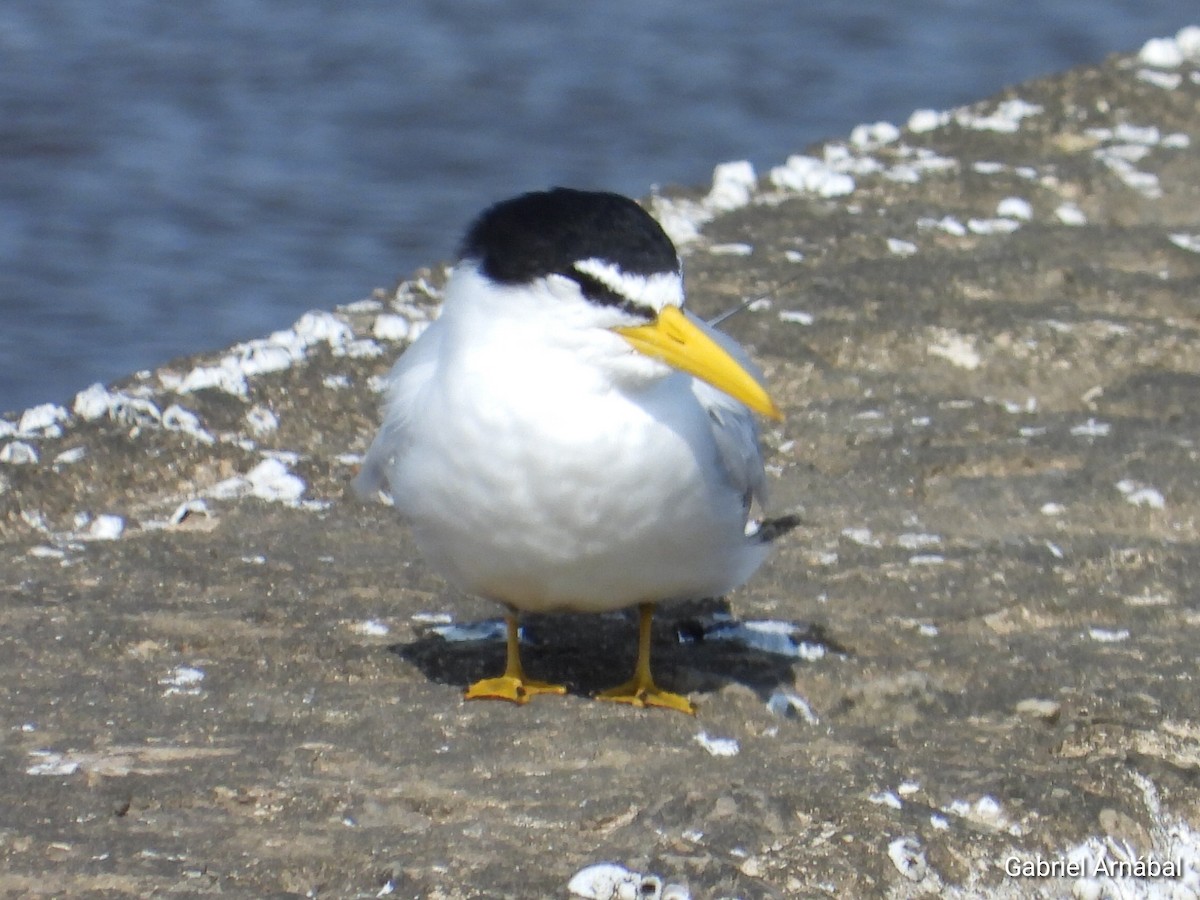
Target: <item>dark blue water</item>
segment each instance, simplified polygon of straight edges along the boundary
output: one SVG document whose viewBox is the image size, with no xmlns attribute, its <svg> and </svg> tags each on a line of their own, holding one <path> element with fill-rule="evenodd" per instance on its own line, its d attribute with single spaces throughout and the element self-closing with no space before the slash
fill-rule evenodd
<svg viewBox="0 0 1200 900">
<path fill-rule="evenodd" d="M 313 0 L 5 0 L 0 6 L 0 411 L 69 398 L 77 389 L 199 350 L 214 349 L 288 325 L 303 311 L 353 301 L 453 252 L 460 230 L 482 205 L 519 191 L 557 184 L 602 187 L 643 196 L 653 184 L 705 184 L 716 162 L 747 157 L 764 169 L 823 136 L 844 136 L 856 123 L 881 119 L 902 122 L 914 107 L 947 107 L 979 99 L 1014 82 L 1138 48 L 1147 37 L 1171 34 L 1200 16 L 1190 1 L 1049 0 L 1035 5 L 984 0 L 666 2 L 565 3 L 560 0 L 363 0 L 341 3 Z"/>
</svg>

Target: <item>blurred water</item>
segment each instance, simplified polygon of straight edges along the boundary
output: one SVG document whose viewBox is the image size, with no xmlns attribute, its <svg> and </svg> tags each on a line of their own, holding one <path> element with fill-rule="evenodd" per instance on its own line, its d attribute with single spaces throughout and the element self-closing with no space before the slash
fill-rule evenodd
<svg viewBox="0 0 1200 900">
<path fill-rule="evenodd" d="M 1028 5 L 979 0 L 942 0 L 781 3 L 777 0 L 563 3 L 558 0 L 405 0 L 200 0 L 180 5 L 151 0 L 6 0 L 0 7 L 0 411 L 69 398 L 77 389 L 202 349 L 214 349 L 288 325 L 302 312 L 360 298 L 423 265 L 448 257 L 469 218 L 487 203 L 522 190 L 567 183 L 644 195 L 653 183 L 704 184 L 716 162 L 745 157 L 766 168 L 821 137 L 841 136 L 861 121 L 903 121 L 914 107 L 947 107 L 981 98 L 1010 83 L 1137 48 L 1147 37 L 1170 34 L 1197 17 L 1190 3 L 1143 0 L 1056 0 Z"/>
</svg>

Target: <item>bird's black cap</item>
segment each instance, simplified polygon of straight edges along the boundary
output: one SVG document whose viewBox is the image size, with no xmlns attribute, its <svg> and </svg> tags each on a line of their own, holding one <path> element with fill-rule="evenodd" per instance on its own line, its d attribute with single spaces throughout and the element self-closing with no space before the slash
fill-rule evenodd
<svg viewBox="0 0 1200 900">
<path fill-rule="evenodd" d="M 507 284 L 529 283 L 537 278 L 557 274 L 580 280 L 573 264 L 595 258 L 615 265 L 624 273 L 638 276 L 680 271 L 680 262 L 674 245 L 658 223 L 633 200 L 614 193 L 584 191 L 559 187 L 548 191 L 527 193 L 494 205 L 481 214 L 469 230 L 461 246 L 460 258 L 477 261 L 483 274 L 497 282 Z M 602 302 L 614 302 L 606 298 L 592 297 Z M 590 295 L 592 285 L 584 285 Z"/>
</svg>

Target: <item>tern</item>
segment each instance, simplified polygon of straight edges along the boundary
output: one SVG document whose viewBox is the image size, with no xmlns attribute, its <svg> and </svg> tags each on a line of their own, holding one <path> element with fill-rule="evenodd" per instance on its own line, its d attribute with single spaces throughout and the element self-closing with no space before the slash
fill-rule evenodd
<svg viewBox="0 0 1200 900">
<path fill-rule="evenodd" d="M 597 695 L 600 699 L 695 712 L 689 699 L 656 686 L 650 670 L 651 623 L 655 603 L 721 596 L 743 584 L 764 561 L 775 538 L 797 524 L 794 516 L 753 520 L 751 504 L 765 505 L 765 475 L 755 415 L 781 419 L 758 370 L 738 343 L 685 310 L 681 259 L 673 243 L 654 218 L 633 200 L 613 193 L 560 188 L 517 196 L 485 210 L 469 229 L 448 280 L 440 315 L 404 352 L 388 376 L 381 424 L 354 484 L 361 496 L 390 495 L 429 565 L 458 589 L 506 607 L 507 664 L 503 675 L 472 683 L 465 696 L 523 702 L 540 693 L 565 693 L 566 687 L 528 678 L 520 660 L 518 612 L 602 613 L 637 606 L 640 612 L 637 663 L 631 680 Z"/>
</svg>

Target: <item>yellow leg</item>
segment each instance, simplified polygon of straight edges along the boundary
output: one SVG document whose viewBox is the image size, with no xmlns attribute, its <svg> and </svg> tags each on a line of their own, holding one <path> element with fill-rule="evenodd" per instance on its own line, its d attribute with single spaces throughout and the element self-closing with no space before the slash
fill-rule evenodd
<svg viewBox="0 0 1200 900">
<path fill-rule="evenodd" d="M 662 690 L 654 684 L 650 666 L 650 653 L 653 607 L 652 603 L 639 604 L 639 636 L 637 661 L 633 678 L 618 686 L 598 694 L 597 699 L 626 703 L 639 707 L 655 706 L 673 709 L 689 714 L 695 714 L 694 706 L 683 696 Z"/>
<path fill-rule="evenodd" d="M 506 612 L 506 666 L 504 674 L 498 677 L 479 680 L 470 686 L 465 693 L 465 699 L 502 699 L 521 704 L 526 703 L 530 696 L 543 693 L 566 694 L 565 686 L 532 680 L 526 677 L 520 659 L 518 619 L 515 610 L 509 608 Z"/>
</svg>

